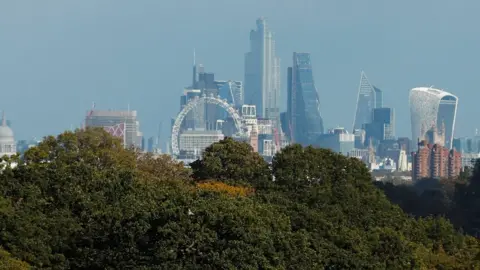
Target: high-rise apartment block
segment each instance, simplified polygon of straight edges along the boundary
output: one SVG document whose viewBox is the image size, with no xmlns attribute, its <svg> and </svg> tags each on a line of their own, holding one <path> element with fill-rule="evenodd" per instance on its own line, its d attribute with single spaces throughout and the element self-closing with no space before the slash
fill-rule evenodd
<svg viewBox="0 0 480 270">
<path fill-rule="evenodd" d="M 442 146 L 438 144 L 430 144 L 425 140 L 418 144 L 418 150 L 412 153 L 412 168 L 413 166 L 412 177 L 413 180 L 419 180 L 425 178 L 452 178 L 456 177 L 460 174 L 462 167 L 462 158 L 461 153 Z"/>
<path fill-rule="evenodd" d="M 143 135 L 139 128 L 140 125 L 137 119 L 137 111 L 115 111 L 95 110 L 91 109 L 87 114 L 85 121 L 85 127 L 101 127 L 114 136 L 119 137 L 126 147 L 131 147 L 142 148 L 142 139 Z"/>
<path fill-rule="evenodd" d="M 250 52 L 246 53 L 245 58 L 245 75 L 244 86 L 245 92 L 244 103 L 251 104 L 256 106 L 259 117 L 271 119 L 275 120 L 276 125 L 280 126 L 280 59 L 276 56 L 275 47 L 275 42 L 272 33 L 267 26 L 267 21 L 263 18 L 259 18 L 256 22 L 256 29 L 250 31 Z"/>
<path fill-rule="evenodd" d="M 304 145 L 314 144 L 316 141 L 324 132 L 323 120 L 320 113 L 320 99 L 313 79 L 312 68 L 310 53 L 295 53 L 293 55 L 293 66 L 288 69 L 288 87 L 287 91 L 288 95 L 287 106 L 287 117 L 289 128 L 288 133 L 291 141 L 297 143 Z"/>
</svg>

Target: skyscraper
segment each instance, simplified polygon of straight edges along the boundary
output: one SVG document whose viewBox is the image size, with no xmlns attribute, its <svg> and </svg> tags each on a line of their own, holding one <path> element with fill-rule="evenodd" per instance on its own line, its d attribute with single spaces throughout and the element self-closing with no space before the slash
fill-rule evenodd
<svg viewBox="0 0 480 270">
<path fill-rule="evenodd" d="M 357 102 L 353 130 L 358 129 L 362 129 L 363 125 L 366 124 L 372 123 L 373 117 L 373 109 L 383 107 L 383 95 L 382 91 L 371 84 L 368 79 L 365 73 L 362 71 L 359 85 Z"/>
<path fill-rule="evenodd" d="M 293 55 L 293 66 L 288 69 L 288 93 L 287 116 L 289 125 L 291 141 L 305 145 L 314 144 L 316 139 L 324 132 L 323 120 L 320 113 L 319 96 L 314 83 L 310 53 L 295 53 Z"/>
<path fill-rule="evenodd" d="M 432 129 L 434 126 L 440 129 L 444 129 L 444 143 L 445 147 L 450 148 L 452 147 L 455 123 L 458 102 L 458 98 L 452 94 L 445 91 L 428 87 L 419 87 L 411 89 L 409 98 L 411 117 L 412 140 L 416 141 L 418 140 L 423 141 L 428 130 Z"/>
<path fill-rule="evenodd" d="M 250 31 L 250 52 L 246 53 L 245 58 L 245 83 L 244 88 L 245 90 L 244 103 L 255 105 L 259 116 L 263 118 L 274 119 L 279 127 L 280 105 L 280 60 L 275 53 L 275 43 L 272 32 L 268 29 L 266 20 L 260 17 L 256 22 L 257 29 Z"/>
</svg>

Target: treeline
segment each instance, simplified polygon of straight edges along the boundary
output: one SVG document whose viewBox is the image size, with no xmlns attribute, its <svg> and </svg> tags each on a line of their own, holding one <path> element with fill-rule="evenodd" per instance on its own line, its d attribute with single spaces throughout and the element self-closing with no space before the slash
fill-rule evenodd
<svg viewBox="0 0 480 270">
<path fill-rule="evenodd" d="M 154 157 L 124 149 L 118 141 L 99 128 L 85 131 L 67 132 L 55 137 L 48 137 L 38 146 L 28 150 L 23 157 L 4 158 L 0 180 L 0 267 L 8 264 L 9 269 L 180 269 L 473 269 L 480 268 L 480 244 L 475 238 L 458 233 L 449 221 L 441 217 L 413 218 L 389 201 L 383 192 L 372 184 L 371 176 L 362 162 L 327 150 L 291 145 L 274 157 L 270 166 L 246 144 L 227 139 L 212 145 L 204 152 L 202 159 L 192 163 L 190 170 L 166 156 Z"/>
<path fill-rule="evenodd" d="M 473 169 L 465 168 L 465 171 L 457 179 L 422 179 L 416 182 L 412 185 L 396 185 L 379 182 L 375 184 L 383 191 L 392 203 L 399 205 L 405 212 L 414 217 L 427 217 L 431 216 L 442 217 L 447 217 L 459 231 L 476 237 L 480 237 L 480 160 L 477 160 Z"/>
</svg>

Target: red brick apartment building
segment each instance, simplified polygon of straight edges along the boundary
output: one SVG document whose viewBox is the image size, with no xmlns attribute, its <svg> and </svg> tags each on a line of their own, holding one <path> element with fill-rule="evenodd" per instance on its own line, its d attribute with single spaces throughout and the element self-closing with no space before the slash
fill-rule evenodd
<svg viewBox="0 0 480 270">
<path fill-rule="evenodd" d="M 425 141 L 423 141 L 418 144 L 418 151 L 412 153 L 412 180 L 418 180 L 424 178 L 453 178 L 458 176 L 462 170 L 461 155 L 459 152 L 446 148 L 439 144 L 429 144 Z"/>
</svg>

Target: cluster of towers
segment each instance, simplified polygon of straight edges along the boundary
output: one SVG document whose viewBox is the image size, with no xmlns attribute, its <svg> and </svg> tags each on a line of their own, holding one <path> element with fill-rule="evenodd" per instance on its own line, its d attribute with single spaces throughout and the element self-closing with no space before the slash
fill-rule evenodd
<svg viewBox="0 0 480 270">
<path fill-rule="evenodd" d="M 412 158 L 407 158 L 407 154 L 417 150 L 419 143 L 425 143 L 448 149 L 452 148 L 458 98 L 448 92 L 430 87 L 419 87 L 411 89 L 409 98 L 411 117 L 412 138 L 397 138 L 395 132 L 395 109 L 384 105 L 383 99 L 384 91 L 369 82 L 365 72 L 361 72 L 352 130 L 339 127 L 326 131 L 321 113 L 319 93 L 315 85 L 310 52 L 294 52 L 291 66 L 287 68 L 287 107 L 285 112 L 281 112 L 280 107 L 281 80 L 280 75 L 280 60 L 276 54 L 274 37 L 263 17 L 256 20 L 256 28 L 250 31 L 250 49 L 245 55 L 245 65 L 244 82 L 231 80 L 225 81 L 215 80 L 214 74 L 205 72 L 204 67 L 194 63 L 192 84 L 184 90 L 181 100 L 180 121 L 172 121 L 173 131 L 172 142 L 174 155 L 184 151 L 198 155 L 205 146 L 228 136 L 250 142 L 255 151 L 272 154 L 289 142 L 328 148 L 340 153 L 361 158 L 368 163 L 381 163 L 378 159 L 389 159 L 388 164 L 396 164 L 397 169 L 408 170 L 407 161 L 414 162 Z M 195 100 L 202 100 L 191 108 L 187 107 Z"/>
</svg>

